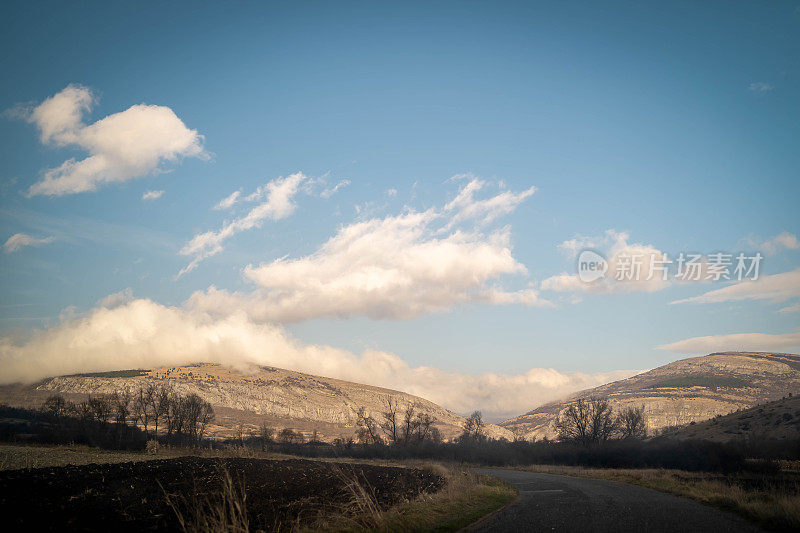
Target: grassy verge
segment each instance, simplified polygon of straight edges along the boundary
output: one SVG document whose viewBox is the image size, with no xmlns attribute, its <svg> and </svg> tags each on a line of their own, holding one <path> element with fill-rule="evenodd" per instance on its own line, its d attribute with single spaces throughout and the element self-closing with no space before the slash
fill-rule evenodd
<svg viewBox="0 0 800 533">
<path fill-rule="evenodd" d="M 494 478 L 475 474 L 451 467 L 427 463 L 416 463 L 414 467 L 431 469 L 445 478 L 445 485 L 437 492 L 423 494 L 413 500 L 402 503 L 383 511 L 371 500 L 369 487 L 360 486 L 357 480 L 349 480 L 353 497 L 350 510 L 322 516 L 309 528 L 301 528 L 302 531 L 368 531 L 391 532 L 450 532 L 457 531 L 508 504 L 516 497 L 517 491 L 514 487 Z"/>
<path fill-rule="evenodd" d="M 744 483 L 736 475 L 724 476 L 676 470 L 650 469 L 606 469 L 543 465 L 533 465 L 524 469 L 531 471 L 618 481 L 641 486 L 687 498 L 728 511 L 734 512 L 769 529 L 785 531 L 800 531 L 800 487 L 797 482 L 779 487 L 770 483 L 769 478 Z"/>
<path fill-rule="evenodd" d="M 457 531 L 506 505 L 516 497 L 517 491 L 514 487 L 494 478 L 455 471 L 450 471 L 446 476 L 447 481 L 445 487 L 436 493 L 423 496 L 414 501 L 397 506 L 384 513 L 382 528 L 375 528 L 384 531 L 433 531 L 444 532 Z"/>
</svg>

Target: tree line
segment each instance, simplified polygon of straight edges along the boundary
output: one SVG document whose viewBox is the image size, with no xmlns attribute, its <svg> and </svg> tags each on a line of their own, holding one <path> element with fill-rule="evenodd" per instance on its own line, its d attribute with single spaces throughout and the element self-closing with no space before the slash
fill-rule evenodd
<svg viewBox="0 0 800 533">
<path fill-rule="evenodd" d="M 593 397 L 588 399 L 579 399 L 560 414 L 555 424 L 558 441 L 586 446 L 604 443 L 612 439 L 629 440 L 646 438 L 646 422 L 644 407 L 628 407 L 615 412 L 608 399 Z M 408 446 L 424 442 L 442 442 L 440 431 L 435 427 L 436 419 L 427 413 L 421 412 L 415 404 L 408 403 L 403 410 L 397 401 L 388 395 L 384 400 L 384 407 L 377 418 L 367 413 L 363 406 L 356 411 L 356 442 L 367 445 L 387 444 L 397 446 Z M 475 411 L 463 421 L 461 434 L 455 439 L 458 444 L 476 444 L 488 441 L 481 411 Z"/>
<path fill-rule="evenodd" d="M 613 439 L 629 440 L 634 439 L 640 440 L 646 438 L 646 422 L 644 407 L 627 407 L 615 413 L 609 401 L 604 398 L 592 397 L 588 399 L 579 399 L 560 414 L 555 426 L 559 442 L 569 442 L 585 446 L 601 444 Z"/>
<path fill-rule="evenodd" d="M 196 444 L 202 441 L 207 426 L 215 417 L 212 405 L 196 394 L 180 394 L 169 387 L 149 384 L 134 390 L 126 389 L 107 395 L 90 396 L 82 402 L 71 402 L 59 394 L 50 395 L 42 405 L 42 410 L 58 430 L 76 424 L 94 439 L 112 437 L 120 444 L 131 436 L 133 428 L 142 431 L 144 439 L 154 439 L 177 444 Z"/>
<path fill-rule="evenodd" d="M 439 430 L 435 426 L 436 418 L 427 413 L 420 411 L 416 405 L 412 403 L 407 404 L 404 409 L 401 409 L 398 401 L 390 396 L 385 396 L 384 401 L 384 409 L 380 413 L 380 418 L 376 419 L 371 415 L 367 413 L 365 408 L 361 407 L 355 412 L 357 429 L 355 437 L 360 443 L 368 445 L 385 444 L 400 446 L 407 446 L 427 441 L 441 442 L 442 438 Z"/>
</svg>

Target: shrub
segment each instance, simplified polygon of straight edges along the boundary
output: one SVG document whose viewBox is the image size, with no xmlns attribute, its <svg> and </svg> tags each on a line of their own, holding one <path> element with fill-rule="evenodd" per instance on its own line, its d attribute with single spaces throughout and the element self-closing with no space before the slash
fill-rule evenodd
<svg viewBox="0 0 800 533">
<path fill-rule="evenodd" d="M 161 446 L 158 441 L 154 439 L 151 439 L 147 441 L 145 449 L 147 453 L 154 455 L 158 454 Z"/>
</svg>

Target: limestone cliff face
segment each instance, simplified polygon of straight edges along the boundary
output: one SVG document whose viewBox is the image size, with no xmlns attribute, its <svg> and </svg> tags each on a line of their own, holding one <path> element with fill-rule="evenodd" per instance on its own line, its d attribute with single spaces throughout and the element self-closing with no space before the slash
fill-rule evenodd
<svg viewBox="0 0 800 533">
<path fill-rule="evenodd" d="M 644 406 L 649 433 L 654 434 L 667 427 L 702 421 L 782 397 L 790 393 L 800 393 L 800 356 L 790 354 L 739 352 L 727 352 L 681 360 L 626 379 L 577 393 L 562 401 L 546 404 L 528 413 L 499 424 L 526 439 L 555 437 L 554 423 L 562 412 L 579 398 L 604 397 L 610 400 L 615 410 L 631 406 Z"/>
<path fill-rule="evenodd" d="M 414 405 L 416 410 L 433 416 L 437 421 L 436 425 L 445 438 L 452 438 L 460 433 L 464 418 L 427 400 L 398 391 L 268 367 L 256 367 L 244 372 L 213 364 L 199 364 L 190 366 L 161 368 L 142 372 L 139 376 L 128 377 L 66 376 L 52 378 L 38 385 L 39 391 L 56 391 L 72 395 L 107 394 L 126 389 L 136 390 L 149 383 L 168 384 L 176 392 L 197 394 L 212 404 L 217 412 L 217 419 L 212 431 L 219 436 L 231 435 L 240 423 L 254 430 L 263 420 L 279 428 L 290 427 L 307 431 L 318 430 L 322 438 L 345 437 L 352 436 L 355 428 L 357 410 L 362 406 L 379 421 L 387 396 L 398 402 L 402 410 L 407 405 Z M 507 429 L 487 424 L 486 433 L 493 438 L 509 438 L 513 435 Z"/>
<path fill-rule="evenodd" d="M 793 394 L 787 394 L 787 396 L 775 401 L 762 404 L 726 415 L 717 417 L 701 422 L 665 429 L 663 434 L 671 438 L 684 439 L 699 439 L 724 442 L 732 440 L 748 439 L 765 440 L 795 440 L 800 438 L 800 397 Z"/>
</svg>

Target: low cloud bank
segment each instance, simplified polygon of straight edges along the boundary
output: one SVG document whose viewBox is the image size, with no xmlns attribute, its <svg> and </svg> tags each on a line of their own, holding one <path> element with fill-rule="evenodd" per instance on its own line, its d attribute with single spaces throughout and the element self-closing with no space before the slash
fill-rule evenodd
<svg viewBox="0 0 800 533">
<path fill-rule="evenodd" d="M 146 368 L 202 362 L 220 363 L 244 370 L 254 364 L 272 366 L 400 390 L 426 398 L 459 413 L 467 413 L 474 409 L 481 409 L 488 419 L 496 421 L 525 412 L 543 403 L 579 390 L 633 375 L 631 370 L 595 374 L 563 373 L 553 369 L 535 368 L 518 375 L 487 373 L 477 375 L 461 374 L 424 366 L 412 367 L 397 355 L 368 349 L 359 355 L 329 346 L 306 344 L 294 339 L 279 325 L 253 322 L 244 311 L 221 317 L 185 308 L 165 306 L 148 299 L 129 299 L 129 294 L 125 292 L 100 301 L 100 306 L 83 316 L 65 321 L 59 325 L 37 333 L 23 343 L 14 343 L 10 338 L 0 338 L 0 383 L 29 382 L 55 375 L 134 368 Z"/>
</svg>

